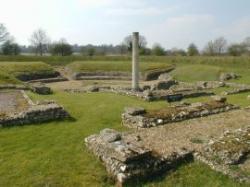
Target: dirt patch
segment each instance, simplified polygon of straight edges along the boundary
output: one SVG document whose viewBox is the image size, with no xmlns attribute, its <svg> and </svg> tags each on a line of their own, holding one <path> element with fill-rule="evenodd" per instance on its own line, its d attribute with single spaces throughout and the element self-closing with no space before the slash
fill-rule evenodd
<svg viewBox="0 0 250 187">
<path fill-rule="evenodd" d="M 210 116 L 204 118 L 192 119 L 177 123 L 173 123 L 163 126 L 147 129 L 141 129 L 131 133 L 129 136 L 139 136 L 145 147 L 153 149 L 157 153 L 161 155 L 166 155 L 170 154 L 175 151 L 184 147 L 189 150 L 193 151 L 197 151 L 201 150 L 202 146 L 210 140 L 211 138 L 220 136 L 224 131 L 232 129 L 237 129 L 246 126 L 250 121 L 250 115 L 249 111 L 243 110 L 236 110 L 216 115 Z M 193 140 L 199 140 L 199 142 L 195 141 Z"/>
<path fill-rule="evenodd" d="M 29 107 L 29 105 L 26 99 L 24 98 L 22 93 L 20 92 L 22 91 L 0 91 L 0 115 L 3 116 L 13 113 L 19 112 L 25 110 Z"/>
</svg>

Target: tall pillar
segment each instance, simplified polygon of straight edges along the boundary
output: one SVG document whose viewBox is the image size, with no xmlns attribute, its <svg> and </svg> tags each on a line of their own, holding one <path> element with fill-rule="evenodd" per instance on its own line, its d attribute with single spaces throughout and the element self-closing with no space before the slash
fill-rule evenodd
<svg viewBox="0 0 250 187">
<path fill-rule="evenodd" d="M 134 32 L 133 34 L 132 49 L 133 47 L 132 56 L 132 89 L 135 90 L 139 90 L 139 32 Z"/>
</svg>

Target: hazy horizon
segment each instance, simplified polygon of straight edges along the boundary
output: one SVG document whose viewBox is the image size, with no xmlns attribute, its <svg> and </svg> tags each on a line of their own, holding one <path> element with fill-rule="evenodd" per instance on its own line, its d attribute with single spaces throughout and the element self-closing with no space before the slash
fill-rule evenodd
<svg viewBox="0 0 250 187">
<path fill-rule="evenodd" d="M 169 0 L 160 0 L 156 2 L 152 0 L 129 0 L 125 1 L 117 0 L 74 0 L 70 1 L 62 0 L 26 0 L 22 1 L 14 0 L 3 1 L 0 10 L 0 23 L 4 23 L 11 35 L 13 35 L 18 43 L 26 45 L 29 44 L 29 38 L 33 31 L 39 28 L 45 29 L 52 41 L 58 40 L 65 37 L 69 43 L 82 45 L 91 44 L 113 44 L 115 45 L 121 43 L 124 37 L 134 31 L 138 31 L 147 38 L 149 47 L 155 43 L 159 43 L 166 48 L 170 48 L 174 47 L 181 48 L 185 48 L 192 42 L 196 43 L 201 49 L 208 41 L 223 36 L 230 42 L 239 42 L 250 35 L 250 14 L 249 9 L 250 5 L 250 1 L 244 0 L 222 0 L 218 1 L 214 0 L 207 1 L 195 0 L 187 0 L 184 2 L 180 0 L 171 1 Z"/>
</svg>

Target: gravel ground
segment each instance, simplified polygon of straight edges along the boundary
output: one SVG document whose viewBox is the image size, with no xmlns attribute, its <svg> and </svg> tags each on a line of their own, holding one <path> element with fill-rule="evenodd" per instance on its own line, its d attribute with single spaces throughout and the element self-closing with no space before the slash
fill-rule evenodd
<svg viewBox="0 0 250 187">
<path fill-rule="evenodd" d="M 23 110 L 27 108 L 28 107 L 28 103 L 27 102 L 24 98 L 20 91 L 1 91 L 0 94 L 0 113 L 3 114 L 9 114 L 14 112 L 18 112 Z"/>
<path fill-rule="evenodd" d="M 178 150 L 186 149 L 192 151 L 200 151 L 203 145 L 208 142 L 212 138 L 217 137 L 222 135 L 224 131 L 233 129 L 237 129 L 246 126 L 250 123 L 250 111 L 244 110 L 238 110 L 229 112 L 196 119 L 189 120 L 177 123 L 168 124 L 164 126 L 157 127 L 148 129 L 139 130 L 132 132 L 128 136 L 132 135 L 133 136 L 135 135 L 140 137 L 142 143 L 146 148 L 153 149 L 153 151 L 161 155 L 166 156 L 170 155 L 174 152 L 178 152 Z"/>
</svg>

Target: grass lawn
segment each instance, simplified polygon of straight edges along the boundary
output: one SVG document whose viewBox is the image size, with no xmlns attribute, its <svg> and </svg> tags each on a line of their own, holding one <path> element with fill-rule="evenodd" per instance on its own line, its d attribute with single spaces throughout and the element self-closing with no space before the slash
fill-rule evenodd
<svg viewBox="0 0 250 187">
<path fill-rule="evenodd" d="M 1 70 L 0 71 L 0 84 L 16 84 L 21 83 L 20 81 L 16 79 L 13 75 L 7 73 Z"/>
<path fill-rule="evenodd" d="M 36 125 L 0 129 L 0 186 L 6 187 L 13 186 L 61 186 L 69 187 L 82 186 L 113 186 L 112 182 L 108 180 L 107 174 L 100 161 L 97 160 L 92 153 L 88 151 L 84 145 L 84 138 L 89 135 L 99 132 L 102 128 L 113 128 L 119 130 L 129 130 L 121 126 L 121 113 L 125 106 L 141 106 L 147 109 L 155 109 L 167 106 L 166 102 L 158 102 L 148 103 L 134 98 L 106 93 L 80 94 L 71 94 L 58 92 L 53 95 L 47 96 L 40 96 L 30 93 L 28 94 L 34 99 L 54 99 L 65 107 L 77 121 L 69 121 L 53 122 L 41 125 Z M 220 174 L 209 169 L 206 165 L 196 162 L 181 166 L 178 170 L 167 176 L 159 176 L 152 181 L 144 182 L 134 186 L 170 186 L 193 186 L 198 187 L 202 186 L 217 187 L 221 186 L 230 187 L 234 187 L 243 186 Z"/>
</svg>

